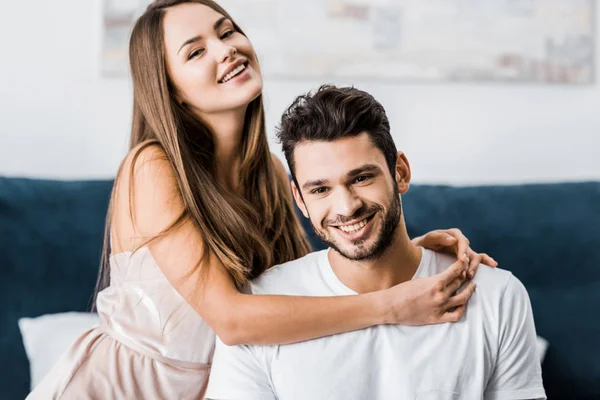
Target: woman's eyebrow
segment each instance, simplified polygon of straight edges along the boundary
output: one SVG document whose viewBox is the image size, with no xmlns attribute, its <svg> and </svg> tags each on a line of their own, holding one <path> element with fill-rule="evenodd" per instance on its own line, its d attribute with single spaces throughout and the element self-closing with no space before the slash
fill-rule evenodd
<svg viewBox="0 0 600 400">
<path fill-rule="evenodd" d="M 181 46 L 177 53 L 178 55 L 182 49 L 186 46 L 202 39 L 202 35 L 198 35 L 196 36 L 191 38 L 185 41 Z M 226 17 L 222 17 L 218 20 L 217 20 L 213 26 L 214 31 L 219 29 L 219 28 L 227 19 Z"/>
</svg>

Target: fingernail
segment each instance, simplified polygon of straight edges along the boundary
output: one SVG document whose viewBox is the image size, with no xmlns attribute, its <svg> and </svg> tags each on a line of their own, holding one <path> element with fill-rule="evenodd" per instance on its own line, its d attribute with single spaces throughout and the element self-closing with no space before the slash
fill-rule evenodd
<svg viewBox="0 0 600 400">
<path fill-rule="evenodd" d="M 468 273 L 469 279 L 472 279 L 474 277 L 474 273 L 473 271 L 469 271 Z"/>
<path fill-rule="evenodd" d="M 463 253 L 463 259 L 467 259 L 467 253 Z"/>
<path fill-rule="evenodd" d="M 450 242 L 448 241 L 453 241 L 454 238 L 451 236 L 447 236 L 446 239 L 446 241 Z"/>
</svg>

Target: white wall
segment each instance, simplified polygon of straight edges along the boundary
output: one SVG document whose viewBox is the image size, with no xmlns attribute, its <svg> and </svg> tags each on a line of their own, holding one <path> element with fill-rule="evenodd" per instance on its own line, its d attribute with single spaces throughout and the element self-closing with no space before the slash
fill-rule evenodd
<svg viewBox="0 0 600 400">
<path fill-rule="evenodd" d="M 99 59 L 101 40 L 101 0 L 28 0 L 4 4 L 0 20 L 0 174 L 71 179 L 112 177 L 127 149 L 131 106 L 131 88 L 128 79 L 101 78 L 99 71 Z M 398 147 L 406 152 L 412 165 L 414 181 L 462 184 L 506 182 L 530 182 L 576 180 L 600 180 L 600 88 L 596 85 L 583 87 L 486 84 L 396 84 L 368 82 L 337 82 L 351 83 L 372 93 L 386 107 Z M 276 81 L 267 79 L 264 86 L 268 125 L 272 133 L 280 114 L 295 96 L 326 82 L 312 81 Z M 272 149 L 280 155 L 279 146 L 272 140 Z"/>
</svg>

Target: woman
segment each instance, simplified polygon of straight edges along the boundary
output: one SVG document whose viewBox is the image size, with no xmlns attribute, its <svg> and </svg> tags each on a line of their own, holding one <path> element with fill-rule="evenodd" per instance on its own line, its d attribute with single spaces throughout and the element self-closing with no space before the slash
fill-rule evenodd
<svg viewBox="0 0 600 400">
<path fill-rule="evenodd" d="M 386 323 L 421 324 L 458 321 L 473 288 L 451 295 L 465 279 L 465 268 L 460 262 L 441 275 L 405 283 L 384 291 L 361 295 L 329 298 L 276 296 L 254 296 L 242 293 L 247 280 L 260 275 L 267 267 L 304 256 L 310 248 L 294 213 L 287 175 L 281 162 L 269 153 L 265 130 L 260 69 L 252 45 L 226 12 L 210 0 L 163 0 L 153 3 L 135 24 L 130 41 L 130 58 L 134 91 L 134 112 L 130 152 L 120 168 L 112 194 L 107 223 L 111 254 L 96 302 L 102 325 L 82 335 L 32 394 L 30 398 L 136 398 L 201 399 L 206 387 L 216 332 L 226 344 L 269 344 L 294 342 Z M 447 244 L 461 255 L 468 250 L 473 270 L 482 258 L 489 264 L 495 261 L 470 251 L 466 239 L 457 231 L 433 232 L 416 243 L 434 248 Z M 105 284 L 110 272 L 110 287 Z"/>
</svg>

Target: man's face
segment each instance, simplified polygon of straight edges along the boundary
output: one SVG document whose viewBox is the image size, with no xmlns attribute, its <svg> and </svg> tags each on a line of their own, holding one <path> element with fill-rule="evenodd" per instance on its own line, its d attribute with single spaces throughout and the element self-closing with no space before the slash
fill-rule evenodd
<svg viewBox="0 0 600 400">
<path fill-rule="evenodd" d="M 299 187 L 294 187 L 294 196 L 305 216 L 309 217 L 313 228 L 318 237 L 346 258 L 354 260 L 363 260 L 377 258 L 391 245 L 401 214 L 401 203 L 398 193 L 403 191 L 404 185 L 399 189 L 396 178 L 391 175 L 383 153 L 371 143 L 367 132 L 356 136 L 344 138 L 331 142 L 315 141 L 298 144 L 294 150 L 295 172 Z M 402 154 L 399 162 L 404 162 L 405 158 Z"/>
</svg>

